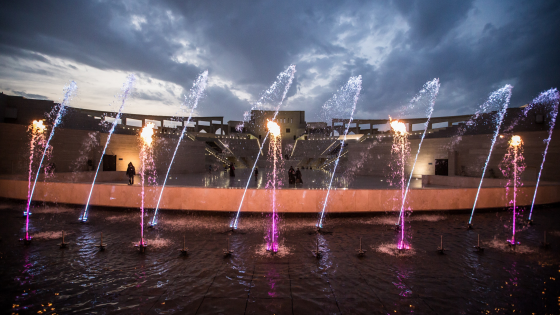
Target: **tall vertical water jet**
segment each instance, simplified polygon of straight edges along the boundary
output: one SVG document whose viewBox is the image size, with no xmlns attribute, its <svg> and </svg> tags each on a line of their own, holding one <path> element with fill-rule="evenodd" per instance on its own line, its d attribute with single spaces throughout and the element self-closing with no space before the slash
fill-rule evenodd
<svg viewBox="0 0 560 315">
<path fill-rule="evenodd" d="M 257 109 L 261 109 L 265 104 L 276 103 L 274 107 L 275 113 L 272 119 L 274 121 L 289 89 L 292 83 L 296 70 L 295 65 L 290 65 L 287 69 L 278 75 L 276 80 L 267 91 L 266 90 L 256 103 L 252 106 L 251 110 Z M 240 213 L 248 187 L 252 179 L 253 173 L 259 159 L 265 143 L 269 135 L 268 131 L 261 144 L 253 166 L 249 174 L 245 188 L 236 214 L 230 223 L 230 227 L 232 230 L 237 229 Z M 250 111 L 244 113 L 244 123 L 250 120 Z M 242 125 L 237 127 L 242 129 Z M 277 99 L 280 94 L 280 100 Z"/>
<path fill-rule="evenodd" d="M 103 161 L 103 156 L 104 156 L 111 139 L 113 133 L 119 121 L 124 107 L 127 99 L 132 92 L 136 79 L 134 75 L 130 73 L 127 78 L 122 88 L 122 93 L 120 96 L 121 104 L 112 124 L 103 150 L 94 176 L 86 204 L 84 210 L 79 219 L 81 222 L 86 222 L 88 218 L 88 209 L 92 193 L 98 173 Z"/>
<path fill-rule="evenodd" d="M 266 250 L 274 253 L 278 252 L 278 238 L 279 234 L 278 225 L 278 221 L 276 195 L 276 190 L 279 185 L 278 174 L 282 167 L 282 155 L 281 134 L 280 127 L 275 121 L 268 121 L 267 125 L 269 132 L 271 135 L 269 146 L 269 156 L 272 156 L 273 168 L 270 178 L 267 184 L 267 188 L 271 189 L 272 199 L 272 208 L 271 227 L 267 236 L 267 245 Z"/>
<path fill-rule="evenodd" d="M 525 170 L 525 164 L 523 154 L 523 142 L 520 136 L 515 135 L 510 138 L 508 149 L 500 165 L 500 168 L 504 177 L 508 178 L 507 188 L 513 187 L 512 192 L 513 196 L 511 201 L 513 214 L 512 225 L 512 238 L 508 242 L 511 246 L 515 246 L 517 244 L 515 240 L 516 228 L 517 207 L 516 204 L 517 193 L 518 187 L 522 186 L 520 174 Z"/>
<path fill-rule="evenodd" d="M 540 108 L 544 112 L 543 118 L 546 118 L 548 127 L 548 137 L 544 141 L 546 144 L 543 152 L 543 156 L 538 175 L 528 220 L 532 223 L 532 214 L 540 180 L 546 157 L 551 140 L 552 134 L 555 126 L 555 122 L 557 117 L 559 104 L 559 94 L 556 88 L 553 88 L 540 94 L 524 111 L 524 114 L 527 118 L 528 112 L 534 108 Z"/>
<path fill-rule="evenodd" d="M 406 185 L 405 172 L 406 159 L 410 151 L 410 144 L 408 140 L 408 133 L 406 129 L 406 125 L 404 123 L 397 120 L 391 120 L 390 125 L 393 132 L 393 143 L 391 153 L 396 157 L 395 162 L 398 174 L 396 174 L 399 179 L 399 186 L 401 190 L 401 200 L 404 205 Z M 404 235 L 405 228 L 404 227 L 404 218 L 405 212 L 401 211 L 399 215 L 399 220 L 401 223 L 400 229 L 401 233 L 401 237 L 397 245 L 398 250 L 410 249 L 406 243 Z"/>
<path fill-rule="evenodd" d="M 150 175 L 154 170 L 153 151 L 153 141 L 154 129 L 155 125 L 152 123 L 148 123 L 143 128 L 140 134 L 141 147 L 140 154 L 141 167 L 140 171 L 141 183 L 141 204 L 140 208 L 141 216 L 141 238 L 138 246 L 142 252 L 147 245 L 144 239 L 144 219 L 145 197 L 145 191 L 146 177 Z"/>
<path fill-rule="evenodd" d="M 416 107 L 422 107 L 422 100 L 427 100 L 428 104 L 424 108 L 426 117 L 427 119 L 424 125 L 424 130 L 422 134 L 417 152 L 412 167 L 402 200 L 399 218 L 397 224 L 398 226 L 401 222 L 401 218 L 403 217 L 403 213 L 407 196 L 414 171 L 417 160 L 426 134 L 428 129 L 431 116 L 433 112 L 436 98 L 439 92 L 440 83 L 438 78 L 436 78 L 431 81 L 425 83 L 421 91 L 413 98 L 408 106 L 407 110 L 413 109 Z"/>
<path fill-rule="evenodd" d="M 476 194 L 470 218 L 467 226 L 472 229 L 472 221 L 478 198 L 487 168 L 490 158 L 504 118 L 511 96 L 513 86 L 506 84 L 505 86 L 492 93 L 487 101 L 483 104 L 482 109 L 486 111 L 496 109 L 497 111 L 492 120 L 495 125 L 495 129 L 493 135 L 490 148 L 483 169 L 480 182 Z"/>
<path fill-rule="evenodd" d="M 29 200 L 31 196 L 31 189 L 34 176 L 33 168 L 35 155 L 38 154 L 38 150 L 44 148 L 45 144 L 45 134 L 44 136 L 45 127 L 42 120 L 34 120 L 30 126 L 27 128 L 30 133 L 30 148 L 29 164 L 28 173 L 28 190 L 27 199 Z M 24 214 L 26 218 L 26 232 L 25 241 L 29 242 L 31 239 L 28 232 L 29 226 L 29 217 L 31 214 L 30 210 L 27 210 Z M 36 175 L 39 176 L 39 174 Z"/>
<path fill-rule="evenodd" d="M 157 216 L 161 200 L 166 184 L 172 166 L 179 147 L 187 130 L 187 127 L 191 120 L 193 114 L 204 91 L 206 87 L 207 81 L 208 72 L 207 70 L 201 73 L 193 85 L 188 96 L 185 96 L 185 100 L 181 107 L 186 108 L 186 110 L 190 110 L 186 121 L 183 121 L 183 128 L 174 151 L 173 155 L 169 164 L 168 168 L 159 196 L 154 213 L 153 218 L 151 221 L 151 226 L 155 226 L 157 223 Z"/>
<path fill-rule="evenodd" d="M 343 149 L 353 118 L 362 85 L 362 79 L 360 75 L 355 77 L 351 77 L 345 85 L 335 93 L 336 94 L 323 105 L 322 112 L 327 115 L 332 119 L 332 115 L 338 115 L 347 116 L 348 122 L 346 128 L 344 128 L 344 132 L 342 140 L 340 140 L 340 150 L 338 150 L 337 158 L 336 158 L 325 198 L 323 202 L 323 207 L 316 226 L 320 230 L 323 226 L 324 217 L 333 181 Z"/>
<path fill-rule="evenodd" d="M 45 127 L 42 120 L 34 120 L 30 126 L 27 128 L 30 133 L 30 151 L 28 173 L 28 190 L 27 199 L 29 199 L 31 195 L 32 184 L 34 177 L 33 167 L 35 155 L 38 153 L 38 149 L 44 148 L 45 144 L 45 134 L 44 136 Z"/>
<path fill-rule="evenodd" d="M 55 117 L 52 123 L 53 124 L 52 129 L 46 142 L 44 146 L 43 152 L 38 166 L 30 193 L 28 193 L 28 197 L 26 209 L 24 213 L 26 217 L 26 236 L 25 241 L 31 241 L 28 234 L 30 207 L 36 185 L 44 159 L 50 147 L 50 143 L 55 133 L 56 127 L 60 124 L 65 113 L 68 105 L 77 90 L 77 86 L 75 82 L 71 81 L 64 89 L 64 94 L 62 102 L 56 105 L 53 109 L 51 113 Z"/>
</svg>

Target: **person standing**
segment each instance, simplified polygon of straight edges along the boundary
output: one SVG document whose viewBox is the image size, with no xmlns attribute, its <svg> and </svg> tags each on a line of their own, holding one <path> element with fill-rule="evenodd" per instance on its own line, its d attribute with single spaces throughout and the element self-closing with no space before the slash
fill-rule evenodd
<svg viewBox="0 0 560 315">
<path fill-rule="evenodd" d="M 129 162 L 128 167 L 126 173 L 128 175 L 129 179 L 129 185 L 133 185 L 134 183 L 134 176 L 136 175 L 135 168 L 132 163 L 133 162 Z"/>
<path fill-rule="evenodd" d="M 258 167 L 256 167 L 255 170 L 255 181 L 259 180 L 258 179 Z"/>
<path fill-rule="evenodd" d="M 295 178 L 295 183 L 298 184 L 303 184 L 301 175 L 302 176 L 301 172 L 299 168 L 297 168 L 295 174 L 296 180 Z"/>
<path fill-rule="evenodd" d="M 235 177 L 235 168 L 233 163 L 231 163 L 230 166 L 230 177 Z"/>
<path fill-rule="evenodd" d="M 295 184 L 295 172 L 292 166 L 290 166 L 290 168 L 288 172 L 289 178 L 289 184 Z"/>
</svg>

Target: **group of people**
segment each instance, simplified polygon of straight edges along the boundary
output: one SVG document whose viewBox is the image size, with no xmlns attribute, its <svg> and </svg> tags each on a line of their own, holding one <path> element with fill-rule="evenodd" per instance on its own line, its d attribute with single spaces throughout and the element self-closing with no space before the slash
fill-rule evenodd
<svg viewBox="0 0 560 315">
<path fill-rule="evenodd" d="M 299 168 L 294 169 L 291 165 L 288 172 L 289 180 L 289 184 L 303 184 L 302 178 L 302 174 Z M 126 174 L 129 179 L 129 185 L 134 185 L 134 177 L 136 174 L 135 168 L 131 162 L 130 162 L 127 169 Z M 224 171 L 226 172 L 229 170 L 230 177 L 235 177 L 235 167 L 233 163 L 228 166 L 224 163 Z M 255 168 L 255 181 L 258 177 L 258 168 Z M 211 172 L 211 166 L 208 171 Z"/>
<path fill-rule="evenodd" d="M 289 180 L 289 184 L 303 184 L 301 171 L 300 170 L 299 168 L 296 168 L 296 171 L 291 165 L 290 168 L 288 172 Z"/>
</svg>

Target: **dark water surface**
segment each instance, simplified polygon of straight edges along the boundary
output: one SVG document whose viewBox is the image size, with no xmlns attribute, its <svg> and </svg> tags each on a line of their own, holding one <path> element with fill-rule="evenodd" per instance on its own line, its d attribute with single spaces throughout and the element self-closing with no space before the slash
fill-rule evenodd
<svg viewBox="0 0 560 315">
<path fill-rule="evenodd" d="M 82 224 L 77 221 L 81 208 L 62 206 L 35 206 L 29 228 L 34 239 L 31 245 L 25 246 L 17 240 L 24 234 L 23 204 L 4 200 L 0 204 L 0 309 L 2 314 L 217 314 L 440 314 L 560 314 L 560 210 L 557 206 L 536 209 L 534 215 L 535 226 L 518 226 L 517 240 L 522 243 L 513 253 L 504 241 L 511 237 L 511 212 L 475 213 L 473 230 L 464 229 L 470 214 L 415 214 L 407 219 L 407 233 L 412 249 L 405 254 L 396 254 L 397 233 L 389 229 L 398 215 L 392 214 L 363 218 L 339 218 L 327 220 L 325 229 L 333 233 L 313 234 L 314 218 L 286 218 L 281 220 L 281 251 L 272 258 L 264 249 L 264 235 L 270 220 L 259 216 L 241 218 L 239 233 L 225 233 L 230 219 L 224 216 L 199 216 L 178 212 L 161 212 L 158 229 L 145 231 L 149 247 L 143 255 L 132 246 L 140 237 L 139 211 L 121 211 L 93 208 L 88 223 Z M 222 253 L 229 236 L 234 256 L 225 259 Z M 102 231 L 108 247 L 103 253 L 95 247 Z M 317 238 L 325 255 L 317 260 L 312 254 Z M 67 232 L 68 249 L 59 249 L 61 229 Z M 482 254 L 472 251 L 479 233 L 485 250 Z M 367 252 L 363 259 L 356 256 L 360 236 Z M 441 234 L 449 251 L 444 255 L 437 254 Z M 184 234 L 190 254 L 184 257 L 177 251 L 182 245 Z M 549 249 L 539 248 L 545 229 L 548 233 Z"/>
</svg>

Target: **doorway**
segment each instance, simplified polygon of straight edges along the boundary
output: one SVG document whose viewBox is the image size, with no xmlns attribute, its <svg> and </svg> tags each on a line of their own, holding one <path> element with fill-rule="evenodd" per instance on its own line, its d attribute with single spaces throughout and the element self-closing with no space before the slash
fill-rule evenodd
<svg viewBox="0 0 560 315">
<path fill-rule="evenodd" d="M 436 159 L 435 168 L 435 175 L 446 176 L 448 176 L 448 159 Z"/>
<path fill-rule="evenodd" d="M 103 171 L 116 171 L 116 166 L 117 156 L 115 155 L 104 155 L 103 158 Z"/>
</svg>

